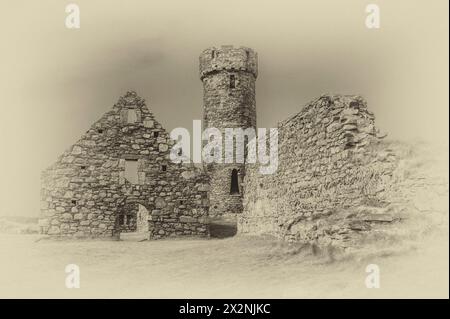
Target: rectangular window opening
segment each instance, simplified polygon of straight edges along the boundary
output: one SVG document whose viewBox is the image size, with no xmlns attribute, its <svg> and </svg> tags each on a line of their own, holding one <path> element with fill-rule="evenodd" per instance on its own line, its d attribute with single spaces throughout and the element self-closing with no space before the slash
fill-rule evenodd
<svg viewBox="0 0 450 319">
<path fill-rule="evenodd" d="M 129 159 L 125 160 L 125 176 L 124 176 L 129 182 L 133 184 L 137 184 L 138 182 L 138 161 L 136 160 L 127 160 Z"/>
<path fill-rule="evenodd" d="M 235 75 L 230 75 L 230 81 L 229 86 L 231 89 L 235 88 Z"/>
<path fill-rule="evenodd" d="M 127 110 L 127 122 L 128 124 L 132 124 L 136 122 L 137 122 L 137 115 L 136 110 L 132 109 L 128 109 L 130 110 Z"/>
</svg>

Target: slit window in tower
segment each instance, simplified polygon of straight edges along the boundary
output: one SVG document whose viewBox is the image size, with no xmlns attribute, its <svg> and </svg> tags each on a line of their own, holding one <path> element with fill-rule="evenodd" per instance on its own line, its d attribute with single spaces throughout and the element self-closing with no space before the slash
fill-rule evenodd
<svg viewBox="0 0 450 319">
<path fill-rule="evenodd" d="M 239 194 L 239 188 L 238 177 L 238 173 L 237 169 L 233 169 L 231 175 L 231 181 L 230 194 Z"/>
<path fill-rule="evenodd" d="M 229 86 L 231 89 L 235 88 L 235 75 L 230 75 L 230 81 Z"/>
</svg>

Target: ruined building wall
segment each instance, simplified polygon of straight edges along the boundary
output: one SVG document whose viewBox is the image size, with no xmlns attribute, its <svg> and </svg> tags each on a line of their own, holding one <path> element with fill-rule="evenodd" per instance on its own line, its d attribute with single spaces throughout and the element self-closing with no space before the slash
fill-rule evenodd
<svg viewBox="0 0 450 319">
<path fill-rule="evenodd" d="M 259 173 L 257 165 L 248 166 L 245 178 L 244 211 L 238 220 L 238 232 L 258 234 L 267 233 L 288 240 L 347 246 L 359 232 L 372 222 L 384 222 L 383 216 L 375 216 L 352 214 L 347 208 L 368 203 L 378 203 L 383 201 L 383 186 L 390 178 L 396 161 L 391 153 L 385 150 L 374 124 L 374 116 L 367 108 L 366 102 L 358 96 L 324 95 L 308 104 L 297 114 L 279 124 L 279 164 L 277 172 L 271 175 L 263 175 Z"/>
<path fill-rule="evenodd" d="M 225 128 L 256 128 L 255 82 L 257 75 L 257 54 L 249 48 L 235 48 L 231 46 L 221 46 L 223 47 L 206 49 L 200 56 L 200 78 L 203 82 L 204 94 L 204 128 L 218 128 L 223 134 Z M 243 163 L 225 164 L 211 164 L 207 166 L 208 173 L 210 177 L 210 216 L 222 216 L 226 214 L 233 214 L 242 212 L 242 181 L 245 174 L 245 167 Z M 233 169 L 237 171 L 238 175 L 240 193 L 230 194 Z"/>
<path fill-rule="evenodd" d="M 83 137 L 61 155 L 56 163 L 42 173 L 41 231 L 45 234 L 57 236 L 104 237 L 115 237 L 121 232 L 148 231 L 151 238 L 157 238 L 180 235 L 191 235 L 208 236 L 209 232 L 206 219 L 208 208 L 207 192 L 208 188 L 208 180 L 203 171 L 185 165 L 172 163 L 169 158 L 170 147 L 173 143 L 166 132 L 145 105 L 145 101 L 132 92 L 128 92 L 98 121 L 85 133 Z M 138 168 L 128 172 L 129 166 Z"/>
</svg>

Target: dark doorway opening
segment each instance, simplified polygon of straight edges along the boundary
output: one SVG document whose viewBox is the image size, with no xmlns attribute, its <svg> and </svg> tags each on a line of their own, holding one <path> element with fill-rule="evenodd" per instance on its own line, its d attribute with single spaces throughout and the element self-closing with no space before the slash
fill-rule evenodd
<svg viewBox="0 0 450 319">
<path fill-rule="evenodd" d="M 239 194 L 239 188 L 238 173 L 237 169 L 233 169 L 231 175 L 231 179 L 230 194 Z"/>
<path fill-rule="evenodd" d="M 210 220 L 209 228 L 210 232 L 210 237 L 212 238 L 216 238 L 220 239 L 232 237 L 236 235 L 237 231 L 237 227 L 236 220 L 233 220 L 217 217 Z"/>
</svg>

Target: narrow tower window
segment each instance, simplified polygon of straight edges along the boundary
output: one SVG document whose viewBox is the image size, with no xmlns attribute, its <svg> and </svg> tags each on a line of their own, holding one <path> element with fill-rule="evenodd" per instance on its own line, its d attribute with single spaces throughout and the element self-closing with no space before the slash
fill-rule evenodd
<svg viewBox="0 0 450 319">
<path fill-rule="evenodd" d="M 212 50 L 211 53 L 211 58 L 214 59 L 215 57 L 215 50 Z"/>
<path fill-rule="evenodd" d="M 235 88 L 235 75 L 230 75 L 230 80 L 229 87 L 231 88 Z"/>
<path fill-rule="evenodd" d="M 239 194 L 238 174 L 238 173 L 237 169 L 233 169 L 231 175 L 231 181 L 230 194 Z"/>
</svg>

